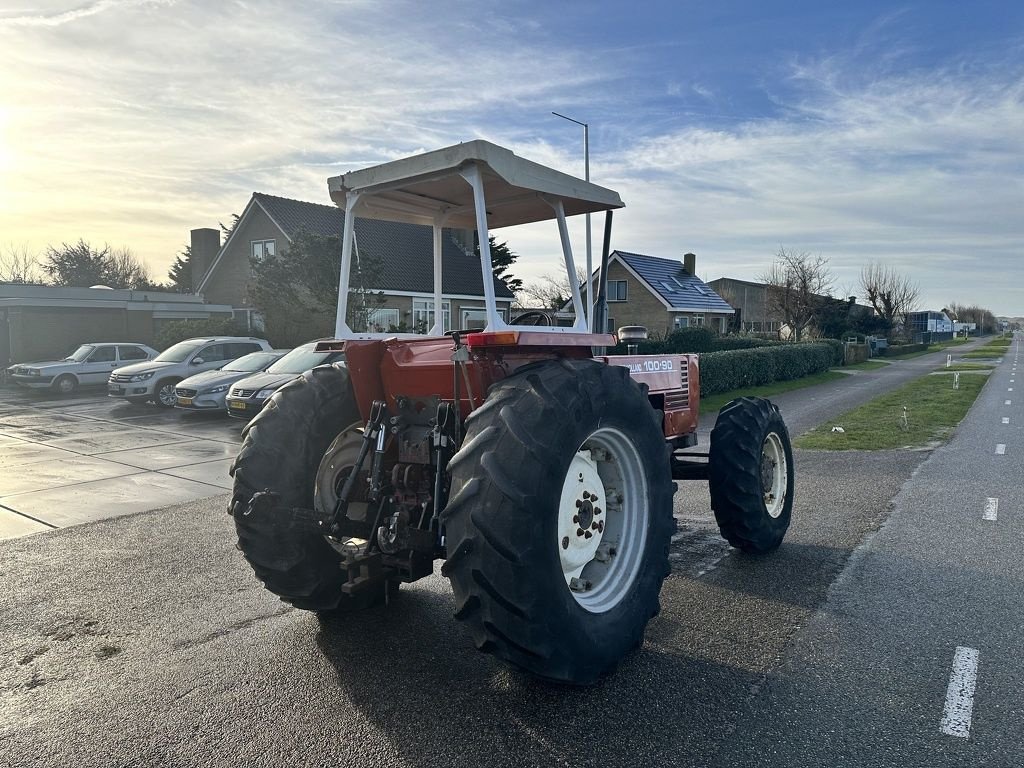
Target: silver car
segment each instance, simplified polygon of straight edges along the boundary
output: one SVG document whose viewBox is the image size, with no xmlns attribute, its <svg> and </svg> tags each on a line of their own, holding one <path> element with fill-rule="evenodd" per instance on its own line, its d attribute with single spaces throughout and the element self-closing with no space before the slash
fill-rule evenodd
<svg viewBox="0 0 1024 768">
<path fill-rule="evenodd" d="M 286 354 L 290 350 L 274 350 L 266 352 L 256 352 L 246 355 L 226 364 L 223 368 L 203 372 L 185 379 L 178 383 L 175 390 L 177 408 L 194 411 L 217 411 L 223 413 L 225 409 L 225 397 L 229 387 L 237 381 L 263 371 Z"/>
<path fill-rule="evenodd" d="M 11 380 L 22 386 L 35 389 L 50 389 L 65 394 L 73 392 L 80 386 L 98 385 L 106 383 L 112 371 L 119 367 L 155 358 L 158 352 L 146 345 L 132 342 L 88 342 L 81 345 L 65 359 L 15 365 L 8 369 Z"/>
</svg>

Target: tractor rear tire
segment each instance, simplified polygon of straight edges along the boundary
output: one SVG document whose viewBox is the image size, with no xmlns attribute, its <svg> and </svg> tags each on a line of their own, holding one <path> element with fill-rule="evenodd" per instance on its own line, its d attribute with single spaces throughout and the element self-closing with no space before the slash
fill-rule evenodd
<svg viewBox="0 0 1024 768">
<path fill-rule="evenodd" d="M 300 522 L 290 515 L 291 508 L 313 509 L 316 474 L 325 451 L 339 433 L 360 418 L 351 389 L 348 372 L 344 367 L 327 365 L 314 368 L 281 388 L 243 431 L 243 445 L 230 470 L 235 482 L 231 504 L 240 550 L 266 588 L 297 608 L 314 611 L 351 611 L 366 608 L 382 600 L 388 583 L 354 596 L 341 592 L 347 573 L 340 568 L 341 555 L 311 522 Z M 277 495 L 272 509 L 258 505 L 247 514 L 255 493 L 266 490 Z"/>
<path fill-rule="evenodd" d="M 790 523 L 793 503 L 794 473 L 792 450 L 787 428 L 776 406 L 763 398 L 743 397 L 731 401 L 721 410 L 710 436 L 709 481 L 712 508 L 722 535 L 731 545 L 749 554 L 763 554 L 779 548 Z"/>
<path fill-rule="evenodd" d="M 541 678 L 572 684 L 590 684 L 611 671 L 626 654 L 641 645 L 646 624 L 659 610 L 659 589 L 669 571 L 668 550 L 674 526 L 670 454 L 661 427 L 662 418 L 625 368 L 589 361 L 557 360 L 530 365 L 491 387 L 484 405 L 468 416 L 463 446 L 449 464 L 452 491 L 443 515 L 448 557 L 442 572 L 451 579 L 457 607 L 456 618 L 468 626 L 477 648 Z"/>
</svg>

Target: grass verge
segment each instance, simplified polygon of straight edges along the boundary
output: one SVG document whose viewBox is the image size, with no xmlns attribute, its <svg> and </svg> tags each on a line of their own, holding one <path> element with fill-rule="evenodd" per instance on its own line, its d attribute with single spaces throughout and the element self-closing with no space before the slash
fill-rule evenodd
<svg viewBox="0 0 1024 768">
<path fill-rule="evenodd" d="M 930 375 L 913 381 L 819 426 L 796 439 L 793 444 L 798 448 L 824 450 L 882 450 L 934 446 L 946 440 L 966 414 L 987 380 L 987 375 L 960 377 L 959 390 L 952 389 L 952 376 Z M 842 427 L 844 432 L 832 432 L 834 426 Z M 906 426 L 902 423 L 906 406 Z"/>
<path fill-rule="evenodd" d="M 778 382 L 761 386 L 735 390 L 711 395 L 701 398 L 700 405 L 701 413 L 717 412 L 726 404 L 737 397 L 748 396 L 767 397 L 827 382 L 848 378 L 848 375 L 832 371 L 827 371 L 793 380 Z"/>
<path fill-rule="evenodd" d="M 986 371 L 994 369 L 994 365 L 982 363 L 959 362 L 947 367 L 943 366 L 936 369 L 937 372 L 981 371 Z"/>
<path fill-rule="evenodd" d="M 961 357 L 965 359 L 994 359 L 1002 357 L 1005 355 L 1005 350 L 1001 349 L 990 349 L 983 348 L 964 353 Z"/>
<path fill-rule="evenodd" d="M 889 365 L 889 363 L 878 360 L 869 360 L 858 363 L 846 365 L 834 370 L 872 370 L 885 367 Z"/>
</svg>

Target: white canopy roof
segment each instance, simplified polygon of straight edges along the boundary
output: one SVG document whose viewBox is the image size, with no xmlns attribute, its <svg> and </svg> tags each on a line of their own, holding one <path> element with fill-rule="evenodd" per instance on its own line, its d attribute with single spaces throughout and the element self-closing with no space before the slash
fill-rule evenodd
<svg viewBox="0 0 1024 768">
<path fill-rule="evenodd" d="M 472 187 L 458 175 L 466 166 L 477 165 L 484 180 L 488 228 L 496 228 L 553 219 L 556 213 L 543 196 L 561 199 L 567 215 L 621 208 L 624 204 L 616 192 L 517 156 L 509 150 L 484 140 L 475 140 L 330 178 L 329 191 L 336 204 L 345 210 L 348 194 L 357 193 L 360 198 L 357 216 L 428 225 L 433 223 L 437 214 L 447 213 L 446 227 L 472 229 L 476 227 Z"/>
</svg>

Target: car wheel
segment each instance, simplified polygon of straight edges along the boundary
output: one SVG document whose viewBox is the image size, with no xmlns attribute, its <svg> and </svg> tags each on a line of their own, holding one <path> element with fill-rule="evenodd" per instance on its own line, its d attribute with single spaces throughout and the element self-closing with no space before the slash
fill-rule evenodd
<svg viewBox="0 0 1024 768">
<path fill-rule="evenodd" d="M 166 408 L 171 408 L 175 406 L 177 401 L 175 390 L 178 380 L 172 379 L 167 379 L 159 381 L 154 391 L 154 399 L 157 405 Z"/>
<path fill-rule="evenodd" d="M 56 379 L 52 386 L 55 391 L 61 394 L 72 394 L 78 387 L 78 381 L 72 374 L 63 374 Z"/>
</svg>

